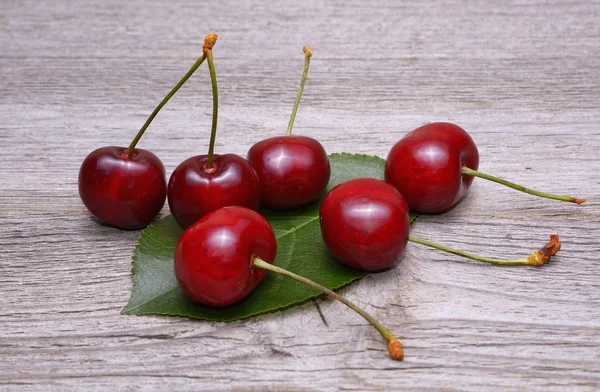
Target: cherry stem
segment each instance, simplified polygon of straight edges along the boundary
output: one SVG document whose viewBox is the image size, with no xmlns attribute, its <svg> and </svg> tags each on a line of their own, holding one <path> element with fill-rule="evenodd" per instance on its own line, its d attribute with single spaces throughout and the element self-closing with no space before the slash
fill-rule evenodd
<svg viewBox="0 0 600 392">
<path fill-rule="evenodd" d="M 509 181 L 481 172 L 471 169 L 466 166 L 462 168 L 462 174 L 481 178 L 505 185 L 506 186 L 522 192 L 544 198 L 580 204 L 584 203 L 586 200 L 584 199 L 567 196 L 553 194 L 542 192 L 529 188 L 525 187 Z"/>
<path fill-rule="evenodd" d="M 207 43 L 206 39 L 203 49 L 208 62 L 208 66 L 210 74 L 211 84 L 213 99 L 213 111 L 211 131 L 211 135 L 209 145 L 209 149 L 205 166 L 207 168 L 212 168 L 213 164 L 212 162 L 216 137 L 218 113 L 218 97 L 217 82 L 215 70 L 212 53 L 212 48 L 217 38 L 217 34 L 213 34 L 214 38 L 212 41 Z"/>
<path fill-rule="evenodd" d="M 303 50 L 305 54 L 305 62 L 301 81 L 294 104 L 291 116 L 288 124 L 287 131 L 287 136 L 292 136 L 292 130 L 297 112 L 307 77 L 310 63 L 310 59 L 312 56 L 312 51 L 308 47 L 304 46 Z"/>
<path fill-rule="evenodd" d="M 204 52 L 196 61 L 190 69 L 163 99 L 150 115 L 142 127 L 138 132 L 128 147 L 126 151 L 126 155 L 131 155 L 137 144 L 140 139 L 153 120 L 162 108 L 170 99 L 185 83 L 200 66 L 206 58 Z"/>
<path fill-rule="evenodd" d="M 541 266 L 549 262 L 552 256 L 554 256 L 560 249 L 561 244 L 558 235 L 551 235 L 550 240 L 547 244 L 524 259 L 507 260 L 480 256 L 435 243 L 412 235 L 409 236 L 409 241 L 429 247 L 437 249 L 473 260 L 503 266 L 518 266 L 522 265 Z"/>
<path fill-rule="evenodd" d="M 404 356 L 403 351 L 403 346 L 393 334 L 378 321 L 355 304 L 329 289 L 306 278 L 266 262 L 255 255 L 252 261 L 254 267 L 264 269 L 293 279 L 303 283 L 327 295 L 331 298 L 341 302 L 353 310 L 367 320 L 382 336 L 388 343 L 388 349 L 390 357 L 395 360 L 402 360 Z"/>
</svg>

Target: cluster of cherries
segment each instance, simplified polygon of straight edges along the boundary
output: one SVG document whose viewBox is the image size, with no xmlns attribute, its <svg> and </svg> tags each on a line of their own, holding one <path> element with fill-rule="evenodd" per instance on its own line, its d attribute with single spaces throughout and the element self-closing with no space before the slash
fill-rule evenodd
<svg viewBox="0 0 600 392">
<path fill-rule="evenodd" d="M 388 343 L 389 356 L 400 361 L 403 357 L 403 347 L 393 334 L 365 311 L 334 292 L 314 282 L 273 265 L 277 247 L 276 238 L 268 221 L 257 212 L 261 205 L 274 210 L 293 210 L 316 202 L 322 197 L 330 179 L 330 164 L 325 148 L 314 138 L 292 135 L 293 124 L 307 76 L 312 52 L 304 46 L 305 60 L 303 74 L 286 135 L 262 140 L 251 147 L 246 159 L 234 154 L 214 155 L 218 110 L 217 84 L 212 51 L 218 35 L 210 34 L 205 38 L 202 55 L 156 108 L 128 147 L 103 147 L 90 153 L 82 164 L 79 175 L 79 192 L 84 205 L 100 221 L 121 229 L 140 229 L 153 221 L 161 210 L 167 197 L 171 213 L 184 231 L 176 246 L 174 260 L 176 277 L 184 292 L 196 303 L 218 307 L 231 305 L 247 297 L 263 279 L 267 270 L 299 280 L 346 304 L 370 322 Z M 472 255 L 409 235 L 409 211 L 424 213 L 443 213 L 465 198 L 475 175 L 539 196 L 578 203 L 586 200 L 538 192 L 477 171 L 479 158 L 477 149 L 471 137 L 460 127 L 447 123 L 432 123 L 411 131 L 394 145 L 386 160 L 385 181 L 369 178 L 354 179 L 336 186 L 322 200 L 319 217 L 324 243 L 334 257 L 350 267 L 367 271 L 378 271 L 392 267 L 401 256 L 409 240 L 476 260 L 505 265 L 543 265 L 561 248 L 558 236 L 552 236 L 548 244 L 524 260 L 501 260 Z M 172 174 L 167 186 L 164 165 L 153 153 L 135 147 L 138 141 L 159 111 L 205 60 L 209 63 L 213 98 L 212 130 L 208 154 L 191 157 L 180 164 Z"/>
</svg>

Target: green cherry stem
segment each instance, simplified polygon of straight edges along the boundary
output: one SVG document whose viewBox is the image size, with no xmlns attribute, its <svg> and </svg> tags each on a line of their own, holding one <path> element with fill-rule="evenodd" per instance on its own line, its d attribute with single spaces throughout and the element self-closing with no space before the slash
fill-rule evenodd
<svg viewBox="0 0 600 392">
<path fill-rule="evenodd" d="M 515 183 L 505 180 L 501 178 L 471 169 L 466 166 L 462 168 L 462 174 L 481 178 L 504 185 L 511 188 L 525 193 L 544 198 L 580 204 L 584 203 L 586 200 L 584 199 L 567 196 L 552 194 L 535 190 L 530 188 L 525 187 Z"/>
<path fill-rule="evenodd" d="M 215 70 L 212 53 L 212 48 L 218 36 L 213 34 L 214 38 L 208 42 L 206 40 L 203 49 L 207 59 L 210 75 L 213 100 L 213 110 L 211 131 L 211 135 L 209 145 L 209 149 L 205 166 L 208 169 L 213 168 L 213 158 L 216 136 L 218 113 L 218 94 L 216 73 Z"/>
<path fill-rule="evenodd" d="M 302 76 L 300 84 L 294 104 L 293 108 L 288 125 L 287 130 L 287 136 L 292 136 L 292 130 L 297 112 L 307 78 L 309 68 L 310 64 L 310 59 L 312 56 L 312 51 L 308 47 L 304 46 L 303 51 L 305 54 L 305 62 Z"/>
<path fill-rule="evenodd" d="M 555 255 L 560 250 L 561 244 L 558 235 L 551 235 L 550 240 L 545 246 L 523 259 L 507 260 L 480 256 L 435 243 L 412 235 L 409 236 L 409 241 L 429 247 L 477 261 L 504 266 L 518 266 L 522 265 L 541 266 L 550 261 L 551 257 Z"/>
<path fill-rule="evenodd" d="M 290 278 L 305 284 L 327 295 L 332 299 L 340 301 L 360 315 L 370 323 L 382 336 L 388 343 L 388 349 L 390 357 L 395 360 L 402 360 L 404 356 L 403 351 L 403 346 L 393 334 L 378 321 L 355 304 L 329 289 L 306 278 L 266 262 L 256 256 L 252 259 L 253 267 L 264 269 Z"/>
<path fill-rule="evenodd" d="M 181 79 L 163 99 L 150 115 L 142 127 L 138 132 L 128 147 L 126 151 L 126 155 L 131 155 L 137 144 L 140 139 L 153 120 L 162 108 L 171 98 L 185 83 L 200 66 L 204 61 L 206 59 L 206 55 L 203 53 L 196 61 L 185 75 Z"/>
</svg>

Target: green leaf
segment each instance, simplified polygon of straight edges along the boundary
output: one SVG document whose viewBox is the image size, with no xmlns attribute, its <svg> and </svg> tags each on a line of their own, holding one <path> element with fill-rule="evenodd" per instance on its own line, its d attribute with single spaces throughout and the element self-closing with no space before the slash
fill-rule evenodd
<svg viewBox="0 0 600 392">
<path fill-rule="evenodd" d="M 253 293 L 241 302 L 226 308 L 213 308 L 192 303 L 179 287 L 174 273 L 173 260 L 174 248 L 183 231 L 171 215 L 145 228 L 141 235 L 132 257 L 133 290 L 130 300 L 123 310 L 122 314 L 152 314 L 178 316 L 217 321 L 231 321 L 286 308 L 320 295 L 318 291 L 285 277 L 269 273 Z M 347 268 L 330 256 L 321 238 L 319 223 L 319 202 L 301 209 L 285 212 L 266 210 L 260 212 L 269 220 L 276 234 L 278 247 L 275 264 L 310 279 L 331 289 L 336 289 L 364 276 L 365 272 Z M 347 154 L 334 154 L 330 156 L 331 176 L 327 191 L 345 181 L 361 177 L 383 178 L 385 160 L 374 156 Z M 411 214 L 411 222 L 416 217 Z"/>
</svg>

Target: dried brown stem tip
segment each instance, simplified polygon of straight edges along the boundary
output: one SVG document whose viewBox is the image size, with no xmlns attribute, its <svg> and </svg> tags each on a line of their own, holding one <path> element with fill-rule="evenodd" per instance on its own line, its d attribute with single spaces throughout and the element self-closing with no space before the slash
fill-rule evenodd
<svg viewBox="0 0 600 392">
<path fill-rule="evenodd" d="M 403 348 L 402 344 L 395 337 L 391 337 L 388 343 L 388 348 L 389 354 L 391 359 L 395 360 L 402 361 L 404 357 Z"/>
<path fill-rule="evenodd" d="M 585 203 L 586 201 L 586 199 L 578 198 L 573 198 L 573 203 L 580 204 Z"/>
<path fill-rule="evenodd" d="M 551 257 L 555 255 L 561 248 L 561 244 L 558 235 L 550 235 L 550 241 L 542 248 L 529 256 L 528 256 L 527 260 L 530 265 L 537 266 L 541 266 L 545 264 L 550 261 Z"/>
<path fill-rule="evenodd" d="M 304 46 L 303 47 L 303 52 L 304 52 L 306 57 L 312 57 L 312 52 L 308 47 Z"/>
<path fill-rule="evenodd" d="M 209 34 L 205 37 L 204 42 L 203 49 L 204 51 L 208 50 L 212 50 L 213 47 L 216 42 L 218 35 L 213 33 L 214 34 Z"/>
</svg>

